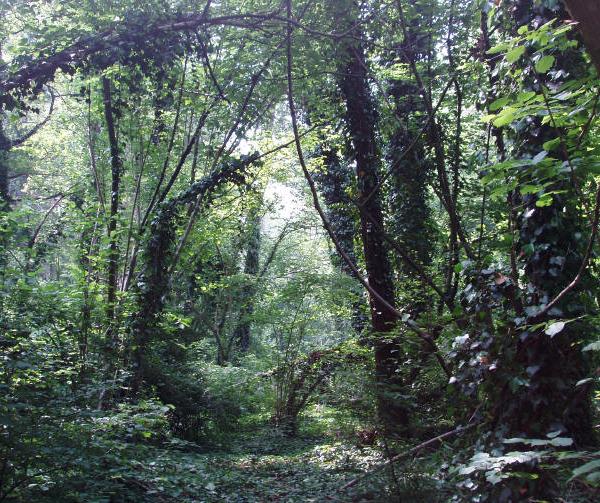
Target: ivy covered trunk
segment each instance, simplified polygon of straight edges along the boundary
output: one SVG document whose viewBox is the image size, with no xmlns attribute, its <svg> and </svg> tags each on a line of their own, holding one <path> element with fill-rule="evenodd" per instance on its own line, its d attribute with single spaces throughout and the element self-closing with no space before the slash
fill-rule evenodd
<svg viewBox="0 0 600 503">
<path fill-rule="evenodd" d="M 5 274 L 7 259 L 8 235 L 4 220 L 6 213 L 10 211 L 9 171 L 9 140 L 4 133 L 2 121 L 4 117 L 0 113 L 0 288 L 3 288 L 5 284 Z M 0 317 L 3 315 L 3 304 L 4 298 L 0 295 Z M 0 320 L 0 324 L 4 320 Z"/>
<path fill-rule="evenodd" d="M 368 280 L 370 285 L 389 305 L 394 306 L 395 301 L 391 267 L 382 233 L 384 222 L 378 186 L 381 157 L 376 137 L 375 105 L 370 94 L 363 47 L 352 38 L 346 38 L 340 48 L 340 63 L 341 75 L 339 84 L 346 106 L 346 121 L 353 148 L 356 166 L 357 186 L 360 221 L 360 231 Z M 378 407 L 380 419 L 387 428 L 407 427 L 409 423 L 408 411 L 395 399 L 401 389 L 401 380 L 398 376 L 398 357 L 400 348 L 395 331 L 397 320 L 396 314 L 381 300 L 372 295 L 369 298 L 374 349 Z M 337 6 L 343 9 L 343 1 Z M 359 31 L 353 30 L 356 37 Z"/>
<path fill-rule="evenodd" d="M 114 118 L 111 81 L 105 76 L 102 80 L 103 90 L 103 99 L 105 118 L 109 142 L 111 163 L 111 185 L 110 212 L 107 232 L 109 241 L 109 248 L 107 274 L 107 315 L 110 339 L 106 344 L 114 351 L 115 342 L 114 323 L 117 288 L 117 273 L 119 257 L 117 226 L 119 207 L 120 181 L 122 168 L 122 162 L 117 137 L 117 132 Z"/>
<path fill-rule="evenodd" d="M 328 217 L 340 244 L 347 256 L 356 264 L 356 257 L 354 239 L 358 231 L 357 216 L 353 207 L 349 205 L 347 193 L 355 180 L 351 168 L 348 163 L 342 160 L 336 151 L 331 148 L 321 148 L 325 167 L 325 171 L 318 180 L 327 208 Z M 362 334 L 366 324 L 365 307 L 362 297 L 356 299 L 353 305 L 352 326 L 357 334 Z M 333 263 L 349 276 L 355 278 L 355 273 L 336 251 L 333 255 Z"/>
<path fill-rule="evenodd" d="M 10 196 L 9 193 L 9 168 L 8 161 L 9 141 L 3 131 L 2 118 L 0 115 L 0 211 L 6 211 L 9 205 Z"/>
<path fill-rule="evenodd" d="M 256 292 L 256 280 L 258 279 L 261 238 L 261 219 L 257 209 L 253 209 L 249 217 L 250 230 L 247 244 L 244 268 L 247 283 L 242 287 L 241 296 L 241 306 L 239 314 L 239 322 L 236 327 L 234 337 L 240 350 L 245 353 L 249 350 L 251 341 L 251 321 L 254 310 L 254 304 Z"/>
<path fill-rule="evenodd" d="M 426 155 L 424 143 L 421 138 L 425 111 L 419 89 L 412 75 L 391 80 L 389 84 L 389 93 L 394 105 L 393 132 L 389 140 L 387 155 L 392 182 L 388 196 L 391 213 L 391 229 L 393 237 L 408 254 L 413 261 L 421 266 L 430 266 L 433 249 L 434 237 L 431 222 L 431 213 L 428 203 L 428 182 L 432 166 Z M 396 271 L 401 280 L 406 297 L 404 304 L 414 317 L 429 307 L 429 300 L 412 267 L 407 267 L 402 257 L 396 255 Z M 408 53 L 417 59 L 423 59 L 427 51 L 427 37 L 425 28 L 421 30 L 417 24 L 418 19 L 427 27 L 427 18 L 417 10 L 418 17 L 411 18 L 412 22 L 407 31 L 408 37 L 398 45 L 394 61 L 399 60 L 408 67 L 409 63 Z"/>
<path fill-rule="evenodd" d="M 517 218 L 518 234 L 517 250 L 526 283 L 523 303 L 529 327 L 522 331 L 516 341 L 515 359 L 526 385 L 507 386 L 503 401 L 510 405 L 502 408 L 501 423 L 506 426 L 511 434 L 542 438 L 552 431 L 560 431 L 574 438 L 579 445 L 586 445 L 593 441 L 592 422 L 588 386 L 576 384 L 588 375 L 580 344 L 588 327 L 584 321 L 551 323 L 554 319 L 573 320 L 590 313 L 586 300 L 585 290 L 589 283 L 589 276 L 585 275 L 577 286 L 550 310 L 543 312 L 545 306 L 561 292 L 573 279 L 581 266 L 589 232 L 582 225 L 586 220 L 577 204 L 577 174 L 557 170 L 551 177 L 546 191 L 559 191 L 546 198 L 539 193 L 519 196 L 518 204 L 522 209 Z M 525 159 L 540 155 L 551 155 L 565 165 L 570 165 L 569 146 L 564 142 L 565 132 L 551 123 L 544 125 L 539 117 L 532 117 L 524 128 L 515 135 L 515 157 Z M 564 10 L 555 11 L 528 0 L 515 2 L 511 12 L 516 27 L 526 25 L 539 26 L 558 16 L 564 18 Z M 574 77 L 586 70 L 579 50 L 570 50 L 557 59 L 557 66 L 564 74 Z M 529 87 L 537 93 L 544 93 L 547 85 L 558 86 L 561 78 L 535 72 L 532 63 L 524 68 Z M 545 173 L 532 167 L 526 176 L 530 177 L 529 183 L 538 184 Z M 563 138 L 561 147 L 548 154 L 547 142 Z"/>
</svg>

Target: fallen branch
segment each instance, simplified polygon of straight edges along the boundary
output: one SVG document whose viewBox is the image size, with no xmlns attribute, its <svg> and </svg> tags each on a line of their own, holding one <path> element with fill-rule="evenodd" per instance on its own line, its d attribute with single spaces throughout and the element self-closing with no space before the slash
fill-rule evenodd
<svg viewBox="0 0 600 503">
<path fill-rule="evenodd" d="M 369 476 L 379 472 L 388 466 L 404 458 L 414 454 L 423 449 L 431 446 L 448 438 L 473 428 L 478 423 L 472 423 L 465 426 L 460 426 L 450 431 L 428 440 L 408 450 L 394 456 L 385 462 L 371 470 L 364 473 L 339 488 L 336 492 L 342 492 L 352 487 Z"/>
</svg>

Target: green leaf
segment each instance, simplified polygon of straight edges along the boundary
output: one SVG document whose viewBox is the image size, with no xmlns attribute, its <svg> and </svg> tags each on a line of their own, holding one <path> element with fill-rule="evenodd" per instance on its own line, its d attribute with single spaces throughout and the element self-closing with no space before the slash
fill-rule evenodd
<svg viewBox="0 0 600 503">
<path fill-rule="evenodd" d="M 536 165 L 537 164 L 541 162 L 548 154 L 548 152 L 544 150 L 536 154 L 532 160 L 532 164 Z"/>
<path fill-rule="evenodd" d="M 562 101 L 564 101 L 572 97 L 573 95 L 573 93 L 567 90 L 552 96 L 556 99 Z"/>
<path fill-rule="evenodd" d="M 535 185 L 523 185 L 525 186 L 520 187 L 519 191 L 522 195 L 531 194 L 539 192 L 542 188 L 541 186 Z"/>
<path fill-rule="evenodd" d="M 543 145 L 544 150 L 549 151 L 551 151 L 557 148 L 560 144 L 560 138 L 556 138 L 551 140 L 546 141 Z"/>
<path fill-rule="evenodd" d="M 511 47 L 509 43 L 501 43 L 494 46 L 487 51 L 487 54 L 491 55 L 501 53 L 506 51 Z"/>
<path fill-rule="evenodd" d="M 544 56 L 538 60 L 535 64 L 535 68 L 538 73 L 546 73 L 553 65 L 555 61 L 555 60 L 554 56 L 549 55 L 545 56 Z"/>
<path fill-rule="evenodd" d="M 533 98 L 537 95 L 536 92 L 532 91 L 524 91 L 520 93 L 519 93 L 517 97 L 517 101 L 520 103 L 525 103 Z"/>
<path fill-rule="evenodd" d="M 549 442 L 551 446 L 562 447 L 570 446 L 574 443 L 572 438 L 564 437 L 558 437 L 554 438 Z"/>
<path fill-rule="evenodd" d="M 496 100 L 490 104 L 489 109 L 491 111 L 496 111 L 502 108 L 509 102 L 509 98 L 507 97 L 503 97 Z"/>
<path fill-rule="evenodd" d="M 573 470 L 573 478 L 574 478 L 600 468 L 600 459 L 596 459 L 585 464 Z"/>
<path fill-rule="evenodd" d="M 516 62 L 523 55 L 525 51 L 525 47 L 524 45 L 522 46 L 518 46 L 509 51 L 505 56 L 507 62 L 512 63 Z"/>
<path fill-rule="evenodd" d="M 552 205 L 553 201 L 552 195 L 548 195 L 546 194 L 536 201 L 536 206 L 539 207 L 547 207 Z"/>
<path fill-rule="evenodd" d="M 493 122 L 494 127 L 501 127 L 505 126 L 509 124 L 515 120 L 517 116 L 517 110 L 512 107 L 506 107 L 497 117 Z"/>
<path fill-rule="evenodd" d="M 511 475 L 511 476 L 526 480 L 536 480 L 539 478 L 539 474 L 526 472 L 516 471 L 512 471 L 508 473 Z"/>
</svg>

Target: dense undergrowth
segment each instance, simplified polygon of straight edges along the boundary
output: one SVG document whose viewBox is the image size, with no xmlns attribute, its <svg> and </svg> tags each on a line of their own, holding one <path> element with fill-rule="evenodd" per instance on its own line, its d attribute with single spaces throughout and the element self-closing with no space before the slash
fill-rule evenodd
<svg viewBox="0 0 600 503">
<path fill-rule="evenodd" d="M 375 471 L 350 488 L 342 489 L 350 481 L 383 465 L 388 459 L 432 437 L 451 430 L 469 404 L 457 394 L 450 400 L 434 398 L 446 384 L 437 367 L 430 364 L 424 369 L 421 381 L 405 396 L 394 396 L 410 408 L 413 418 L 411 437 L 386 436 L 376 420 L 369 357 L 355 358 L 332 373 L 301 411 L 295 436 L 274 422 L 277 396 L 274 376 L 256 357 L 248 357 L 242 366 L 220 366 L 207 362 L 197 365 L 192 378 L 203 384 L 202 405 L 196 408 L 193 435 L 179 428 L 174 404 L 164 404 L 152 397 L 136 402 L 125 401 L 106 411 L 96 402 L 106 382 L 72 385 L 80 368 L 68 369 L 69 354 L 77 349 L 51 335 L 47 326 L 36 335 L 12 344 L 10 358 L 5 360 L 5 382 L 0 407 L 3 435 L 2 501 L 119 503 L 124 502 L 191 502 L 416 501 L 439 502 L 456 501 L 481 493 L 481 486 L 498 487 L 509 476 L 520 484 L 537 483 L 536 465 L 544 466 L 543 478 L 564 501 L 583 503 L 595 501 L 596 492 L 580 478 L 594 473 L 595 465 L 578 477 L 575 471 L 598 454 L 566 451 L 571 443 L 557 435 L 520 450 L 485 454 L 485 438 L 476 430 L 414 452 L 385 469 Z M 360 354 L 361 346 L 348 343 L 335 351 Z"/>
</svg>

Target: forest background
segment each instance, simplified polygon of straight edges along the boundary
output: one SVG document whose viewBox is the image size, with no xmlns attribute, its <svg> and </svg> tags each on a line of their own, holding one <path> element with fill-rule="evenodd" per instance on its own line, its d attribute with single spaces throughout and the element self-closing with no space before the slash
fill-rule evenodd
<svg viewBox="0 0 600 503">
<path fill-rule="evenodd" d="M 301 0 L 3 1 L 0 11 L 0 501 L 78 502 L 175 501 L 597 501 L 600 482 L 598 359 L 598 223 L 600 216 L 598 90 L 600 6 L 594 0 Z"/>
</svg>

